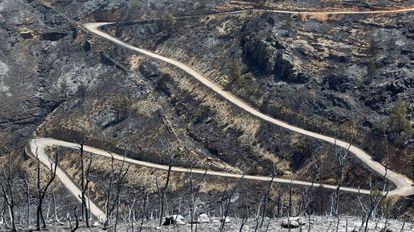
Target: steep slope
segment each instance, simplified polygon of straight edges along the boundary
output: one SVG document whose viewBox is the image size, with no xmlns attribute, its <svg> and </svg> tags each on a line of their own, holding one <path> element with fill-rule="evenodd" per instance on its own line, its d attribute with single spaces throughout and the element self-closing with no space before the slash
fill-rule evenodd
<svg viewBox="0 0 414 232">
<path fill-rule="evenodd" d="M 74 142 L 81 142 L 121 154 L 127 151 L 128 157 L 167 164 L 171 155 L 177 155 L 174 165 L 187 166 L 195 162 L 197 166 L 239 173 L 269 175 L 274 171 L 279 176 L 309 180 L 314 173 L 316 181 L 332 184 L 337 183 L 337 162 L 333 146 L 267 124 L 238 110 L 172 67 L 143 57 L 113 45 L 85 32 L 80 25 L 80 21 L 107 20 L 136 20 L 142 18 L 156 18 L 165 11 L 169 12 L 167 21 L 149 21 L 121 24 L 107 30 L 124 40 L 188 63 L 220 85 L 271 115 L 316 131 L 331 131 L 330 135 L 345 138 L 362 138 L 352 133 L 356 131 L 369 131 L 384 121 L 398 97 L 412 103 L 412 14 L 389 16 L 341 16 L 306 19 L 313 16 L 290 18 L 285 16 L 261 12 L 175 19 L 172 15 L 190 15 L 256 7 L 258 5 L 223 1 L 133 1 L 55 1 L 41 1 L 5 0 L 0 3 L 0 37 L 3 42 L 0 47 L 0 145 L 2 154 L 13 154 L 19 167 L 29 173 L 34 174 L 35 162 L 24 154 L 23 146 L 34 136 L 47 136 Z M 383 182 L 381 177 L 373 176 L 355 160 L 349 159 L 345 167 L 345 185 L 368 187 L 370 178 L 379 186 Z M 388 38 L 396 36 L 392 49 L 384 49 L 376 59 L 378 74 L 370 84 L 361 79 L 368 78 L 367 66 L 371 61 L 366 58 L 370 35 L 361 33 L 372 29 L 379 45 L 391 43 Z M 412 144 L 409 139 L 404 146 L 390 149 L 393 168 L 399 167 L 398 162 L 403 164 L 401 169 L 410 175 Z M 104 177 L 108 176 L 109 166 L 101 165 L 94 174 L 94 184 L 98 185 L 93 197 L 103 207 Z M 140 178 L 126 187 L 125 202 L 135 194 L 137 186 L 144 186 L 154 172 L 139 168 Z M 79 181 L 78 160 L 65 151 L 65 164 L 71 172 L 75 181 Z M 365 145 L 374 155 L 385 150 L 380 136 L 373 144 L 356 139 L 356 144 Z M 217 179 L 206 185 L 203 192 L 207 198 L 211 191 L 219 196 L 224 179 Z M 305 3 L 283 4 L 278 7 L 315 9 L 320 1 Z M 182 181 L 183 175 L 173 179 L 176 193 L 184 193 L 188 183 Z M 259 195 L 264 185 L 258 185 L 254 197 Z M 56 187 L 56 193 L 68 194 L 65 190 Z M 147 192 L 155 194 L 156 190 L 153 185 Z M 331 9 L 344 7 L 341 1 Z M 355 49 L 356 53 L 349 57 L 348 52 Z M 367 5 L 358 7 L 365 9 L 373 8 Z M 339 70 L 345 75 L 333 75 Z M 371 140 L 375 140 L 375 136 L 366 136 Z M 396 57 L 402 61 L 395 64 Z M 73 208 L 69 203 L 63 207 Z"/>
<path fill-rule="evenodd" d="M 408 121 L 413 119 L 412 101 L 414 94 L 412 84 L 412 51 L 413 42 L 411 30 L 413 14 L 409 13 L 382 15 L 328 15 L 318 14 L 288 15 L 284 14 L 243 12 L 236 15 L 217 15 L 188 20 L 179 18 L 170 34 L 165 35 L 162 22 L 154 23 L 121 24 L 113 27 L 113 34 L 130 42 L 187 63 L 208 76 L 211 80 L 248 101 L 264 112 L 297 125 L 319 132 L 323 131 L 332 136 L 351 139 L 374 155 L 376 159 L 382 161 L 391 160 L 390 165 L 401 170 L 410 176 L 413 156 L 412 134 L 407 136 L 402 133 L 396 135 L 387 128 L 388 117 L 398 99 L 406 102 L 408 107 Z"/>
</svg>

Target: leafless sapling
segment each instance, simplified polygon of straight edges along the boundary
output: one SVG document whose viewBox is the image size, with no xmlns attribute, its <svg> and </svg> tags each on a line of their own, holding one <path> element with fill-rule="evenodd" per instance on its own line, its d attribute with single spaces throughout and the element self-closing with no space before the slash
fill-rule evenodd
<svg viewBox="0 0 414 232">
<path fill-rule="evenodd" d="M 114 159 L 115 161 L 115 159 L 112 153 L 109 153 L 111 157 L 111 167 L 108 186 L 107 191 L 107 197 L 105 205 L 106 211 L 106 219 L 104 223 L 104 229 L 108 229 L 107 228 L 109 225 L 112 212 L 111 211 L 111 205 L 110 207 L 112 196 L 112 191 L 115 174 Z"/>
<path fill-rule="evenodd" d="M 115 201 L 116 209 L 115 207 L 116 212 L 115 219 L 114 231 L 116 232 L 117 230 L 118 221 L 119 217 L 119 206 L 121 198 L 121 194 L 124 180 L 129 171 L 130 165 L 128 165 L 124 172 L 124 170 L 123 170 L 125 162 L 125 159 L 122 162 L 121 168 L 119 172 L 120 177 L 119 178 L 117 182 L 116 189 L 116 194 Z M 123 157 L 125 158 L 125 156 Z"/>
<path fill-rule="evenodd" d="M 245 188 L 245 198 L 244 198 L 245 200 L 244 205 L 245 203 L 244 208 L 245 212 L 241 222 L 241 226 L 240 227 L 239 232 L 242 232 L 244 227 L 248 220 L 250 215 L 250 212 L 248 198 L 249 200 L 248 190 L 249 189 Z"/>
<path fill-rule="evenodd" d="M 90 180 L 90 171 L 91 173 L 92 159 L 93 161 L 91 154 L 89 157 L 89 161 L 85 171 L 85 162 L 84 149 L 84 145 L 82 142 L 80 145 L 80 153 L 81 173 L 81 197 L 80 195 L 81 201 L 81 215 L 83 220 L 85 221 L 86 227 L 90 228 L 89 219 L 90 221 L 89 208 L 87 202 L 87 198 L 86 196 L 88 192 Z"/>
<path fill-rule="evenodd" d="M 147 206 L 149 203 L 149 194 L 147 194 L 149 193 L 145 194 L 143 201 L 143 204 L 141 216 L 142 217 L 141 220 L 139 232 L 143 232 L 142 231 L 144 220 L 147 216 L 146 212 L 147 210 Z"/>
<path fill-rule="evenodd" d="M 239 180 L 236 185 L 230 193 L 228 196 L 226 193 L 226 189 L 224 192 L 226 196 L 224 198 L 223 197 L 221 201 L 222 203 L 224 199 L 223 210 L 223 215 L 221 219 L 220 231 L 224 231 L 224 227 L 227 219 L 228 213 L 229 212 L 232 199 L 233 196 L 238 187 L 241 185 L 244 179 L 244 173 Z"/>
<path fill-rule="evenodd" d="M 300 215 L 303 210 L 304 216 L 307 216 L 308 220 L 308 232 L 312 231 L 311 230 L 311 214 L 313 213 L 313 209 L 311 206 L 313 203 L 313 199 L 311 199 L 311 193 L 312 193 L 316 177 L 316 175 L 318 171 L 318 164 L 314 164 L 313 166 L 312 164 L 311 184 L 308 188 L 307 187 L 303 193 L 302 192 L 302 197 L 301 208 L 299 213 Z"/>
<path fill-rule="evenodd" d="M 191 232 L 193 232 L 194 228 L 193 227 L 195 222 L 196 204 L 196 197 L 193 188 L 193 174 L 192 169 L 193 171 L 194 164 L 195 163 L 191 162 L 190 167 L 190 216 Z"/>
<path fill-rule="evenodd" d="M 57 210 L 57 206 L 55 194 L 56 193 L 52 192 L 52 198 L 53 208 L 53 212 L 54 220 L 59 224 L 63 224 L 59 219 Z"/>
<path fill-rule="evenodd" d="M 195 165 L 195 163 L 193 162 L 189 162 L 191 163 L 190 166 L 190 213 L 191 227 L 191 231 L 195 230 L 194 229 L 194 223 L 196 226 L 195 231 L 197 231 L 198 224 L 197 226 L 196 222 L 196 219 L 197 209 L 198 195 L 200 187 L 201 186 L 194 186 L 194 182 L 193 169 Z M 205 171 L 203 177 L 205 182 L 206 175 L 208 170 L 206 166 Z"/>
<path fill-rule="evenodd" d="M 361 229 L 363 228 L 365 232 L 369 231 L 368 230 L 368 226 L 369 222 L 373 214 L 377 209 L 382 199 L 386 198 L 388 194 L 386 178 L 388 171 L 387 165 L 385 168 L 385 173 L 383 177 L 383 185 L 381 190 L 375 189 L 374 189 L 372 185 L 372 181 L 371 180 L 369 184 L 370 186 L 370 193 L 369 197 L 368 202 L 367 204 L 364 204 L 359 195 L 357 198 L 359 203 L 362 210 L 362 214 Z"/>
<path fill-rule="evenodd" d="M 29 179 L 26 172 L 25 174 L 24 172 L 24 177 L 26 196 L 27 214 L 27 219 L 26 217 L 27 223 L 26 221 L 27 227 L 29 227 L 31 226 L 31 198 L 32 196 L 30 190 L 30 186 Z"/>
<path fill-rule="evenodd" d="M 1 177 L 0 181 L 0 185 L 4 201 L 7 206 L 9 213 L 9 217 L 11 225 L 11 229 L 12 231 L 16 231 L 15 205 L 13 185 L 13 181 L 12 180 L 13 176 L 12 171 L 13 173 L 12 166 L 12 161 L 11 154 L 9 154 L 8 159 L 8 168 L 3 169 L 2 177 Z"/>
<path fill-rule="evenodd" d="M 78 230 L 79 226 L 79 219 L 77 215 L 77 208 L 75 207 L 73 211 L 75 219 L 75 225 L 73 228 L 71 223 L 71 232 L 74 232 Z"/>
<path fill-rule="evenodd" d="M 335 156 L 337 159 L 338 164 L 337 183 L 337 187 L 335 192 L 334 195 L 335 198 L 332 204 L 333 204 L 333 215 L 339 217 L 340 199 L 340 188 L 341 188 L 343 184 L 344 174 L 344 169 L 346 161 L 349 155 L 349 149 L 351 148 L 351 144 L 350 143 L 346 151 L 342 151 L 340 147 L 337 145 L 337 141 L 335 138 Z"/>
<path fill-rule="evenodd" d="M 262 228 L 264 221 L 265 216 L 267 208 L 268 201 L 268 197 L 272 188 L 273 183 L 275 176 L 276 178 L 276 173 L 274 170 L 272 173 L 271 179 L 265 192 L 262 196 L 260 200 L 256 216 L 256 228 L 255 230 L 256 232 L 259 227 Z M 263 210 L 262 208 L 263 205 Z"/>
<path fill-rule="evenodd" d="M 293 179 L 291 179 L 291 183 L 289 185 L 289 195 L 288 210 L 288 219 L 290 220 L 289 218 L 293 216 L 293 211 L 292 213 L 293 208 L 293 204 L 292 200 L 293 190 L 292 192 L 293 188 Z"/>
<path fill-rule="evenodd" d="M 157 188 L 158 200 L 159 208 L 158 210 L 159 224 L 162 224 L 161 209 L 163 208 L 162 203 L 163 205 L 162 196 L 162 192 L 159 182 L 158 176 L 156 176 L 155 180 L 156 190 Z"/>
<path fill-rule="evenodd" d="M 173 154 L 170 150 L 165 144 L 165 142 L 162 142 L 162 145 L 165 151 L 167 151 L 169 158 L 167 176 L 166 181 L 164 186 L 162 189 L 158 188 L 159 190 L 160 202 L 161 200 L 160 207 L 160 213 L 159 226 L 163 225 L 162 224 L 163 219 L 165 215 L 166 197 L 166 191 L 167 191 L 170 179 L 172 167 L 173 167 L 173 163 L 175 154 Z"/>
<path fill-rule="evenodd" d="M 334 198 L 332 200 L 332 210 L 333 215 L 337 217 L 336 231 L 337 230 L 338 232 L 339 228 L 340 216 L 339 217 L 340 211 L 339 213 L 340 207 L 340 188 L 342 187 L 344 178 L 344 169 L 346 161 L 347 160 L 349 155 L 349 151 L 351 147 L 351 143 L 349 145 L 345 151 L 342 151 L 340 147 L 337 145 L 337 141 L 335 138 L 335 157 L 337 158 L 338 166 L 339 169 L 337 175 L 337 186 L 336 190 L 334 194 Z"/>
<path fill-rule="evenodd" d="M 268 187 L 263 199 L 264 199 L 264 205 L 262 213 L 261 221 L 260 225 L 260 229 L 262 227 L 264 222 L 265 215 L 266 211 L 267 213 L 268 207 L 269 196 L 273 186 L 275 177 L 276 177 L 276 170 L 273 170 L 272 173 L 271 179 L 269 183 Z"/>
<path fill-rule="evenodd" d="M 122 192 L 123 182 L 129 170 L 130 166 L 130 164 L 124 171 L 125 165 L 125 158 L 127 154 L 125 151 L 124 157 L 122 161 L 120 169 L 118 173 L 115 173 L 114 162 L 114 158 L 112 154 L 111 155 L 112 159 L 111 160 L 111 175 L 110 182 L 108 188 L 108 196 L 106 204 L 107 210 L 106 220 L 104 224 L 104 228 L 106 229 L 109 225 L 110 219 L 115 211 L 115 221 L 113 227 L 113 231 L 116 231 L 117 229 L 119 213 L 119 207 L 121 192 Z M 116 195 L 112 196 L 112 190 L 111 190 L 114 184 L 115 184 L 115 194 Z M 114 178 L 115 176 L 120 176 L 115 180 Z"/>
<path fill-rule="evenodd" d="M 133 201 L 131 205 L 128 205 L 128 220 L 131 225 L 131 230 L 134 231 L 135 215 L 135 210 L 136 196 L 135 198 L 134 196 Z"/>
</svg>

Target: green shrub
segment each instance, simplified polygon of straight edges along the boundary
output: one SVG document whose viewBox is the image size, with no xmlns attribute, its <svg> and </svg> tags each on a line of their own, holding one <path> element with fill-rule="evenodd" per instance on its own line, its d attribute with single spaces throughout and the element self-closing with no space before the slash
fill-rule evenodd
<svg viewBox="0 0 414 232">
<path fill-rule="evenodd" d="M 242 63 L 235 61 L 233 61 L 233 63 L 230 68 L 230 73 L 232 80 L 225 88 L 228 89 L 232 89 L 232 88 L 241 93 L 244 93 L 248 95 L 253 95 L 257 93 L 258 89 L 258 88 L 254 75 L 250 72 L 245 73 L 245 68 Z"/>
<path fill-rule="evenodd" d="M 252 74 L 252 73 L 248 72 L 250 73 L 247 73 L 241 76 L 237 79 L 236 80 L 236 85 L 241 88 L 245 88 L 250 86 L 250 85 L 254 83 L 254 78 Z"/>
<path fill-rule="evenodd" d="M 413 136 L 413 129 L 411 124 L 408 118 L 408 107 L 407 103 L 398 98 L 387 120 L 387 133 L 390 140 L 399 145 L 403 144 Z"/>
</svg>

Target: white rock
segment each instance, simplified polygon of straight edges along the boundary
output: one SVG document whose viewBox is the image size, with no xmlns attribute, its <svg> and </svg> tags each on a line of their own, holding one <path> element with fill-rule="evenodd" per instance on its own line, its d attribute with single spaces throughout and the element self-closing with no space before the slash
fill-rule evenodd
<svg viewBox="0 0 414 232">
<path fill-rule="evenodd" d="M 182 225 L 186 224 L 184 217 L 185 216 L 179 215 L 172 215 L 173 219 L 174 219 L 176 224 L 178 225 Z"/>
<path fill-rule="evenodd" d="M 298 228 L 301 224 L 296 220 L 291 220 L 296 218 L 288 218 L 283 220 L 281 226 L 284 228 Z"/>
<path fill-rule="evenodd" d="M 201 214 L 198 216 L 198 223 L 210 223 L 210 219 L 207 214 L 203 214 L 205 213 Z"/>
</svg>

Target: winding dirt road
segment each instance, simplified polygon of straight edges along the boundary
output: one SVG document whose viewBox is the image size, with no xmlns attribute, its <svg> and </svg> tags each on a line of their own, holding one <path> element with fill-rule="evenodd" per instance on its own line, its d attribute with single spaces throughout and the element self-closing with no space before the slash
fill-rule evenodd
<svg viewBox="0 0 414 232">
<path fill-rule="evenodd" d="M 132 46 L 98 29 L 105 25 L 115 24 L 112 22 L 101 22 L 99 23 L 85 23 L 83 25 L 87 30 L 124 48 L 135 51 L 141 54 L 170 64 L 180 69 L 185 72 L 205 86 L 219 95 L 224 99 L 248 113 L 264 121 L 310 137 L 318 139 L 341 147 L 347 149 L 367 167 L 374 172 L 381 176 L 386 175 L 387 179 L 396 185 L 396 188 L 388 193 L 388 196 L 409 196 L 414 194 L 413 181 L 407 177 L 391 170 L 386 170 L 383 165 L 373 160 L 371 156 L 361 149 L 344 141 L 303 129 L 273 118 L 260 112 L 242 100 L 233 95 L 229 92 L 225 91 L 188 65 L 173 59 L 162 56 L 150 51 Z M 50 138 L 38 138 L 30 141 L 27 149 L 29 154 L 39 158 L 42 163 L 49 167 L 53 162 L 45 152 L 46 148 L 52 146 L 78 149 L 80 145 Z M 286 11 L 282 10 L 264 10 L 269 12 L 293 14 L 313 14 L 317 13 L 330 14 L 383 14 L 407 12 L 414 11 L 414 7 L 402 9 L 369 11 L 345 11 L 315 12 Z M 84 150 L 100 156 L 109 157 L 113 156 L 116 160 L 124 160 L 129 163 L 162 170 L 168 170 L 168 166 L 136 160 L 88 146 L 84 146 Z M 80 195 L 81 191 L 66 174 L 66 173 L 58 167 L 57 172 L 58 178 L 62 181 L 63 185 L 76 196 Z M 274 182 L 307 186 L 322 187 L 328 189 L 337 189 L 337 186 L 318 183 L 314 183 L 280 178 L 275 178 Z M 107 217 L 104 212 L 91 201 L 91 213 L 102 221 Z M 242 175 L 230 173 L 213 171 L 207 171 L 207 175 L 235 178 L 241 178 Z M 370 194 L 370 190 L 361 190 L 357 188 L 345 187 L 340 187 L 341 191 L 365 194 Z M 272 178 L 265 176 L 252 176 L 246 175 L 244 179 L 263 181 L 270 181 Z M 191 169 L 178 167 L 173 167 L 172 172 L 180 172 L 189 173 Z M 193 169 L 193 173 L 204 174 L 207 170 Z"/>
</svg>

